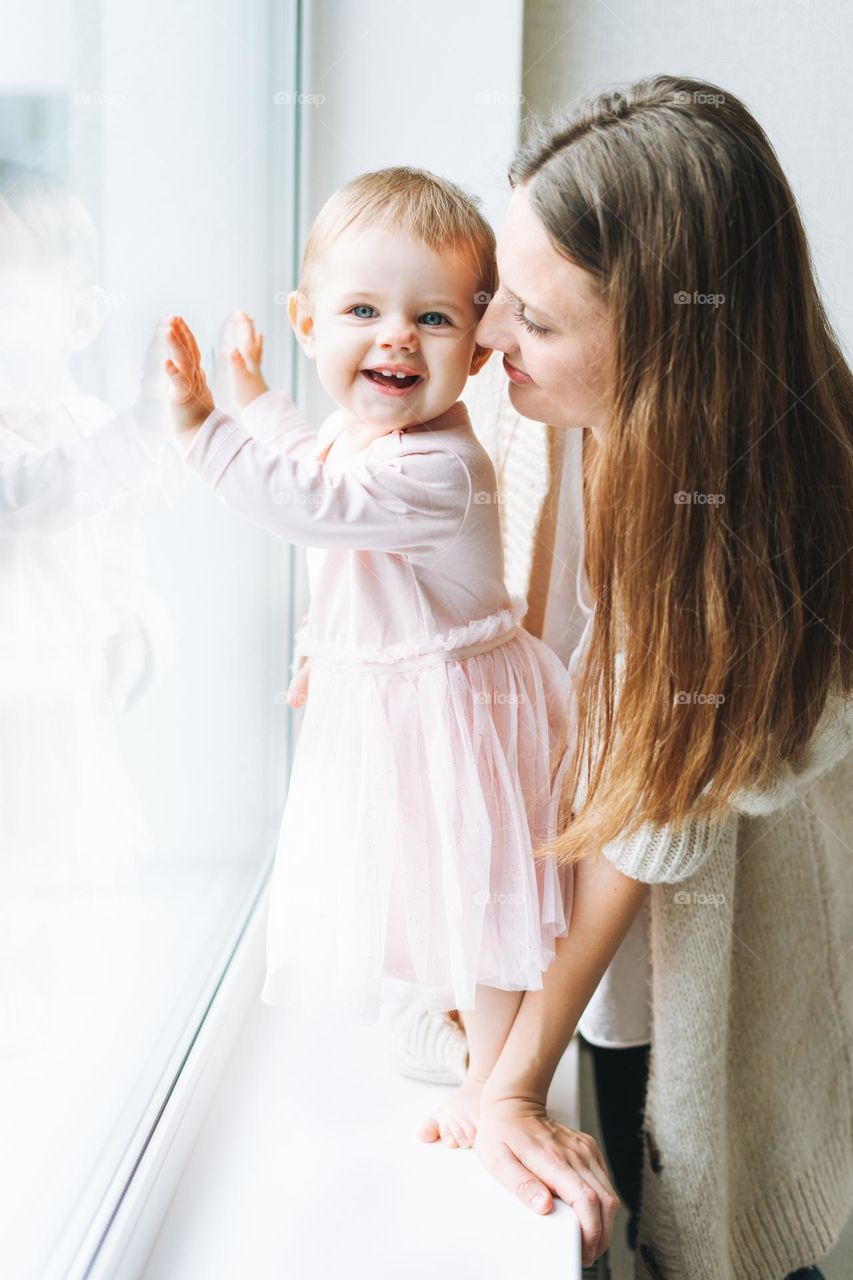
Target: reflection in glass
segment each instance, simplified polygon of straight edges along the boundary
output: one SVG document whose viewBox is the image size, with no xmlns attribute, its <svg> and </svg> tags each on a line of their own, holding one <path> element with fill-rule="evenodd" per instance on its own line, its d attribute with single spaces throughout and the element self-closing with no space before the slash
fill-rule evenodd
<svg viewBox="0 0 853 1280">
<path fill-rule="evenodd" d="M 270 321 L 292 244 L 292 182 L 272 217 L 270 191 L 286 172 L 294 119 L 274 110 L 267 7 L 239 14 L 220 6 L 195 63 L 200 80 L 188 95 L 177 72 L 184 59 L 171 5 L 146 9 L 39 0 L 29 14 L 7 12 L 0 58 L 0 1153 L 0 1271 L 21 1280 L 63 1275 L 86 1237 L 94 1243 L 132 1176 L 269 871 L 287 784 L 287 684 L 292 552 L 233 518 L 167 454 L 145 451 L 130 415 L 158 358 L 148 343 L 162 315 L 183 309 L 197 316 L 209 351 L 226 315 L 242 305 Z M 112 459 L 125 432 L 139 470 L 113 474 L 98 448 L 110 432 Z M 190 166 L 167 146 L 178 105 Z M 252 128 L 269 146 L 246 146 Z M 290 58 L 286 23 L 277 38 Z M 226 56 L 234 78 L 221 82 Z"/>
</svg>

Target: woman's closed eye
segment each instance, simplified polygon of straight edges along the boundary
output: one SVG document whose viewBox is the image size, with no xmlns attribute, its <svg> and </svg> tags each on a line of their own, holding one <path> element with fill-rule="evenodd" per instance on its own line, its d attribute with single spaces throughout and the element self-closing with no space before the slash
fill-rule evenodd
<svg viewBox="0 0 853 1280">
<path fill-rule="evenodd" d="M 529 319 L 520 308 L 513 309 L 513 316 L 531 333 L 540 336 L 544 336 L 548 334 L 549 330 L 536 324 Z"/>
</svg>

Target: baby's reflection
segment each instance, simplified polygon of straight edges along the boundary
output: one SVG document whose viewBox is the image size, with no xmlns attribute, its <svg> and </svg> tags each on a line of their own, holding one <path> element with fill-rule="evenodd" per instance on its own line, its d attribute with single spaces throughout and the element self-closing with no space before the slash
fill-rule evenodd
<svg viewBox="0 0 853 1280">
<path fill-rule="evenodd" d="M 38 894 L 136 888 L 139 855 L 152 851 L 154 841 L 117 744 L 116 718 L 140 699 L 170 664 L 174 640 L 169 612 L 147 581 L 146 553 L 139 517 L 156 491 L 157 465 L 111 494 L 104 491 L 102 458 L 96 488 L 87 488 L 87 440 L 115 416 L 107 404 L 76 385 L 71 358 L 94 342 L 105 321 L 105 294 L 97 283 L 97 242 L 93 223 L 82 204 L 53 177 L 0 161 L 0 465 L 4 502 L 0 502 L 0 905 L 0 950 L 13 945 L 21 904 Z M 14 1017 L 0 1028 L 0 1050 L 14 1051 Z M 14 975 L 15 954 L 0 958 L 0 972 Z M 18 999 L 7 1002 L 6 1012 L 23 1007 Z"/>
</svg>

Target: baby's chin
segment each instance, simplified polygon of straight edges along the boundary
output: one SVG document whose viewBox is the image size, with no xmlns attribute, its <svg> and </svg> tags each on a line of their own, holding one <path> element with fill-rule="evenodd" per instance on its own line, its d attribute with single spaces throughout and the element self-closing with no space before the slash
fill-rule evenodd
<svg viewBox="0 0 853 1280">
<path fill-rule="evenodd" d="M 340 408 L 359 420 L 391 431 L 417 425 L 432 420 L 448 409 L 455 400 L 434 406 L 429 399 L 415 393 L 411 398 L 397 398 L 356 388 L 350 395 L 336 397 L 330 389 L 330 393 Z"/>
</svg>

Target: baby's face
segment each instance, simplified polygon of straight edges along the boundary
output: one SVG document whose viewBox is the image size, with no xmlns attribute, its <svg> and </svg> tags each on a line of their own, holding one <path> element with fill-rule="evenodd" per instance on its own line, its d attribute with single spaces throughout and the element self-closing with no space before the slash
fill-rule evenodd
<svg viewBox="0 0 853 1280">
<path fill-rule="evenodd" d="M 476 326 L 483 307 L 472 254 L 445 250 L 439 253 L 396 229 L 360 229 L 345 232 L 332 246 L 315 272 L 310 300 L 293 320 L 301 345 L 316 362 L 320 382 L 336 403 L 359 419 L 390 429 L 426 422 L 440 415 L 456 402 L 472 369 Z"/>
</svg>

